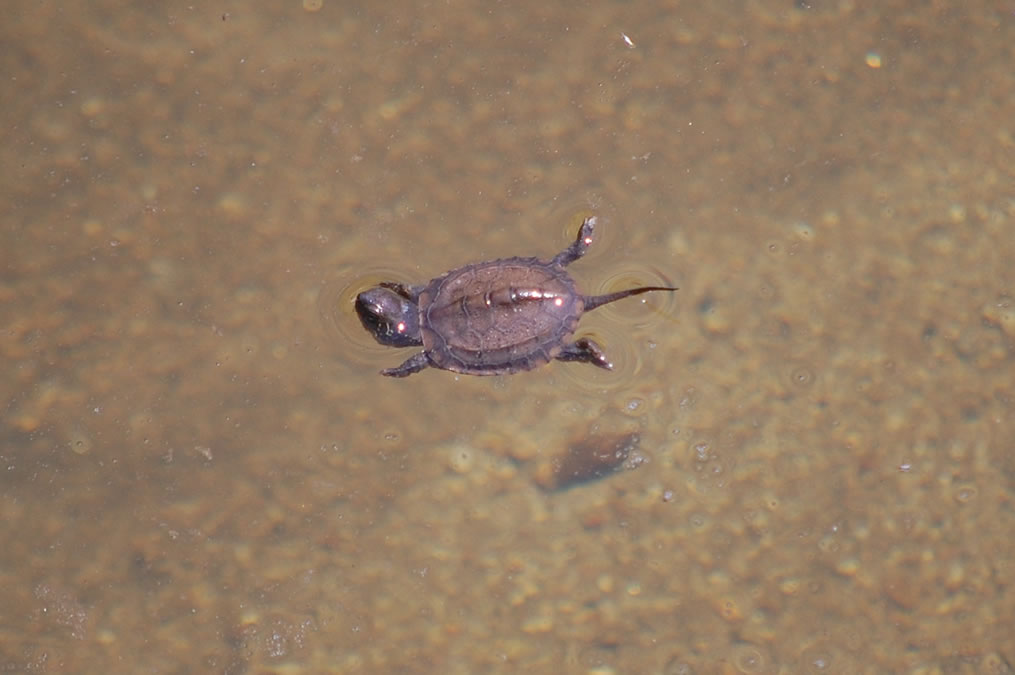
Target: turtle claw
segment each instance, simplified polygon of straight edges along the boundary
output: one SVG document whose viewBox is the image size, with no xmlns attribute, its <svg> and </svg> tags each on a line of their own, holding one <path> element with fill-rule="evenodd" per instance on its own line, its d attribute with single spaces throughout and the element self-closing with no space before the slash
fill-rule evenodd
<svg viewBox="0 0 1015 675">
<path fill-rule="evenodd" d="M 607 370 L 612 370 L 613 365 L 606 356 L 601 347 L 591 339 L 583 337 L 570 344 L 565 345 L 560 353 L 556 358 L 562 361 L 571 361 L 588 363 Z"/>
</svg>

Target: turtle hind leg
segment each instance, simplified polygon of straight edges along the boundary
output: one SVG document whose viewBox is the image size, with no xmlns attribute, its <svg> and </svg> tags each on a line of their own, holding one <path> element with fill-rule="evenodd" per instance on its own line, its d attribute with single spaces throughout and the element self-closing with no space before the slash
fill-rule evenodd
<svg viewBox="0 0 1015 675">
<path fill-rule="evenodd" d="M 585 362 L 607 370 L 612 370 L 613 366 L 599 345 L 589 338 L 578 338 L 574 343 L 564 345 L 560 354 L 555 357 L 557 360 L 566 361 Z"/>
<path fill-rule="evenodd" d="M 558 254 L 552 259 L 550 264 L 563 267 L 583 256 L 586 251 L 593 241 L 594 228 L 597 220 L 595 216 L 591 216 L 584 219 L 580 227 L 575 241 L 566 249 Z"/>
<path fill-rule="evenodd" d="M 382 375 L 392 377 L 406 377 L 426 368 L 431 364 L 425 352 L 418 352 L 400 365 L 396 367 L 387 369 L 380 371 Z"/>
</svg>

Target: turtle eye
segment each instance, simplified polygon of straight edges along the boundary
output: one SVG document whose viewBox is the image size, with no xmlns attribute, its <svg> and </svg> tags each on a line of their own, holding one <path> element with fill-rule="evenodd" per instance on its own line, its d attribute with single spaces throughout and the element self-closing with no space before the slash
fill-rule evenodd
<svg viewBox="0 0 1015 675">
<path fill-rule="evenodd" d="M 410 346 L 420 344 L 419 317 L 417 304 L 387 288 L 376 287 L 358 294 L 355 303 L 355 309 L 363 325 L 379 343 L 388 346 Z"/>
</svg>

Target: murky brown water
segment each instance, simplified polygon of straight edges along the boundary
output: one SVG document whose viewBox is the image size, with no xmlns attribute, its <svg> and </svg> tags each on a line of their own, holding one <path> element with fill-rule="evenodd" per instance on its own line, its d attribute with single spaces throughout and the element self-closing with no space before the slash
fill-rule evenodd
<svg viewBox="0 0 1015 675">
<path fill-rule="evenodd" d="M 0 528 L 0 670 L 19 672 L 425 673 L 1010 672 L 1015 662 L 1015 423 L 1015 178 L 1015 16 L 998 3 L 819 2 L 489 3 L 157 3 L 145 9 L 118 3 L 28 3 L 8 5 L 3 23 L 0 267 Z M 590 294 L 643 275 L 679 284 L 677 297 L 626 301 L 584 317 L 580 330 L 608 348 L 617 373 L 562 362 L 508 378 L 470 378 L 432 370 L 398 381 L 376 375 L 408 354 L 373 346 L 354 318 L 348 295 L 387 271 L 418 283 L 466 262 L 510 255 L 551 256 L 569 243 L 576 213 L 599 214 L 603 238 L 571 271 Z M 586 439 L 638 434 L 636 468 L 554 491 L 539 483 L 550 465 Z"/>
</svg>

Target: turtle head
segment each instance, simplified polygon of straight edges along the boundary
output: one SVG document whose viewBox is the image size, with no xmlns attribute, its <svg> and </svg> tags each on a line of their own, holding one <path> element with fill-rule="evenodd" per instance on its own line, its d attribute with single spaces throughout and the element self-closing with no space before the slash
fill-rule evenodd
<svg viewBox="0 0 1015 675">
<path fill-rule="evenodd" d="M 419 308 L 412 294 L 403 285 L 385 283 L 362 292 L 357 295 L 355 302 L 355 309 L 363 325 L 381 345 L 399 347 L 417 346 L 422 344 L 419 321 Z"/>
</svg>

